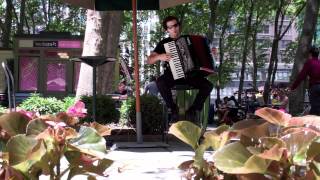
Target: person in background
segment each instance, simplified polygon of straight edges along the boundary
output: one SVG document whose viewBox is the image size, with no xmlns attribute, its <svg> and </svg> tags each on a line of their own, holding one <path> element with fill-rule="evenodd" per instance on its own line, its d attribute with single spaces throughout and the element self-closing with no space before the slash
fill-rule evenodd
<svg viewBox="0 0 320 180">
<path fill-rule="evenodd" d="M 248 113 L 250 114 L 254 114 L 257 109 L 258 109 L 260 105 L 256 97 L 256 95 L 257 94 L 253 93 L 252 94 L 249 101 L 248 108 Z"/>
<path fill-rule="evenodd" d="M 272 92 L 271 105 L 274 106 L 278 106 L 280 102 L 279 100 L 278 89 L 273 89 Z"/>
<path fill-rule="evenodd" d="M 118 85 L 118 87 L 116 91 L 114 92 L 115 94 L 126 95 L 128 92 L 126 86 L 126 82 L 125 81 L 121 81 Z"/>
<path fill-rule="evenodd" d="M 130 89 L 127 85 L 126 81 L 122 80 L 124 81 L 120 81 L 120 83 L 118 85 L 117 90 L 113 93 L 116 94 L 121 95 L 119 96 L 114 96 L 113 99 L 127 99 L 128 95 L 130 95 L 131 90 Z"/>
<path fill-rule="evenodd" d="M 236 106 L 235 105 L 233 101 L 229 101 L 229 98 L 224 96 L 223 101 L 220 105 L 218 110 L 217 110 L 218 112 L 219 122 L 222 123 L 230 124 L 230 122 L 228 118 L 227 117 L 228 114 L 230 110 L 230 107 Z"/>
<path fill-rule="evenodd" d="M 309 99 L 311 107 L 310 112 L 310 114 L 315 115 L 320 115 L 320 62 L 318 57 L 319 55 L 319 49 L 316 47 L 311 47 L 309 51 L 309 58 L 305 63 L 302 69 L 293 83 L 290 87 L 291 91 L 296 89 L 302 81 L 309 77 Z"/>
<path fill-rule="evenodd" d="M 279 99 L 278 97 L 279 103 L 279 110 L 287 113 L 289 112 L 289 99 L 287 95 L 285 90 L 283 89 L 279 89 L 278 93 Z"/>
<path fill-rule="evenodd" d="M 156 82 L 156 78 L 153 76 L 151 76 L 150 81 L 145 87 L 145 94 L 149 94 L 154 96 L 158 96 L 159 92 Z"/>
<path fill-rule="evenodd" d="M 257 102 L 258 100 L 259 106 L 263 107 L 267 105 L 266 104 L 263 97 L 263 90 L 259 90 L 257 94 L 255 94 L 256 98 Z"/>
</svg>

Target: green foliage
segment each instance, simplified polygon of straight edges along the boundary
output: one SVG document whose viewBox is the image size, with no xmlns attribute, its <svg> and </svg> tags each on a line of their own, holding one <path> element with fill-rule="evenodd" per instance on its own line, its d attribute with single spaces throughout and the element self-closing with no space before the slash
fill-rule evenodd
<svg viewBox="0 0 320 180">
<path fill-rule="evenodd" d="M 97 95 L 96 98 L 96 122 L 103 124 L 111 123 L 112 122 L 116 122 L 116 124 L 119 120 L 120 114 L 118 110 L 116 109 L 116 105 L 114 101 L 115 100 L 112 100 L 110 96 L 102 95 Z M 83 118 L 82 121 L 89 122 L 93 121 L 92 120 L 92 96 L 82 96 L 81 99 L 85 104 L 85 106 L 87 110 L 87 117 Z"/>
<path fill-rule="evenodd" d="M 120 121 L 119 121 L 121 125 L 125 125 L 129 123 L 129 117 L 130 119 L 129 115 L 132 114 L 136 113 L 135 112 L 135 102 L 134 98 L 128 98 L 128 99 L 122 102 L 120 109 Z"/>
<path fill-rule="evenodd" d="M 141 109 L 142 129 L 142 133 L 145 134 L 159 134 L 162 132 L 163 120 L 163 109 L 162 105 L 160 101 L 157 97 L 149 95 L 142 95 L 140 101 L 141 99 Z M 129 99 L 123 102 L 120 112 L 121 112 L 121 121 L 123 124 L 127 120 L 128 124 L 135 127 L 136 123 L 136 113 L 135 109 L 136 105 L 135 104 L 136 102 L 134 98 L 129 98 Z"/>
<path fill-rule="evenodd" d="M 0 114 L 3 114 L 6 110 L 6 108 L 0 105 Z"/>
<path fill-rule="evenodd" d="M 282 55 L 282 61 L 286 63 L 293 63 L 294 61 L 294 60 L 298 46 L 298 43 L 296 42 L 290 42 L 287 46 L 283 54 Z"/>
<path fill-rule="evenodd" d="M 31 96 L 24 100 L 18 107 L 27 111 L 39 112 L 41 115 L 48 114 L 55 114 L 64 110 L 64 103 L 60 100 L 54 97 L 42 97 L 38 94 L 31 94 Z"/>
<path fill-rule="evenodd" d="M 218 127 L 214 130 L 206 133 L 202 136 L 200 128 L 194 124 L 188 121 L 180 121 L 174 124 L 169 128 L 169 133 L 174 135 L 182 141 L 191 146 L 195 153 L 193 160 L 184 162 L 179 166 L 180 169 L 189 171 L 189 168 L 193 168 L 195 170 L 186 176 L 195 177 L 194 179 L 218 179 L 219 175 L 217 170 L 212 163 L 209 162 L 204 159 L 204 155 L 205 151 L 209 148 L 216 150 L 218 150 L 223 147 L 228 142 L 231 137 L 229 130 L 229 126 L 224 125 Z"/>
<path fill-rule="evenodd" d="M 65 111 L 71 106 L 75 104 L 75 97 L 68 96 L 67 98 L 66 96 L 63 100 L 64 104 L 63 105 L 63 111 Z"/>
</svg>

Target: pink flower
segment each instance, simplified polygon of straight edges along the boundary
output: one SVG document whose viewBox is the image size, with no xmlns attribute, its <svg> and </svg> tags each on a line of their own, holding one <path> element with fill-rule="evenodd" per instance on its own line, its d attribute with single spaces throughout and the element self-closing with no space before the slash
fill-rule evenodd
<svg viewBox="0 0 320 180">
<path fill-rule="evenodd" d="M 71 116 L 78 117 L 85 117 L 87 112 L 87 108 L 86 110 L 85 105 L 82 101 L 77 101 L 75 104 L 67 109 L 67 114 Z"/>
<path fill-rule="evenodd" d="M 287 113 L 286 109 L 282 108 L 280 108 L 279 111 L 286 113 Z"/>
</svg>

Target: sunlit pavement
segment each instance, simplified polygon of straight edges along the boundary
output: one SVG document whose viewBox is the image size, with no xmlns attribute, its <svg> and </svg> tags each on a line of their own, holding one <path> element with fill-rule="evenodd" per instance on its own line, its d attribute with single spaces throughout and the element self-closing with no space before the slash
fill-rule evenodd
<svg viewBox="0 0 320 180">
<path fill-rule="evenodd" d="M 138 148 L 118 149 L 109 153 L 107 157 L 116 161 L 106 172 L 109 176 L 108 179 L 129 179 L 133 178 L 146 179 L 183 179 L 183 172 L 177 168 L 181 163 L 185 161 L 192 160 L 194 153 L 192 150 L 192 148 L 180 142 L 169 142 L 169 146 L 166 148 Z M 211 152 L 207 152 L 205 156 L 210 157 Z"/>
<path fill-rule="evenodd" d="M 137 148 L 121 149 L 113 151 L 106 156 L 109 158 L 115 160 L 115 162 L 106 172 L 109 176 L 110 179 L 126 179 L 131 178 L 156 179 L 181 179 L 182 173 L 177 167 L 182 162 L 187 160 L 191 160 L 194 154 L 191 148 L 184 146 L 178 145 L 172 145 L 167 148 Z"/>
<path fill-rule="evenodd" d="M 139 148 L 117 149 L 110 152 L 106 155 L 107 158 L 114 160 L 113 165 L 106 170 L 105 173 L 108 177 L 103 177 L 99 176 L 95 179 L 102 180 L 106 179 L 117 180 L 133 179 L 150 180 L 154 179 L 161 180 L 174 180 L 185 179 L 183 176 L 184 173 L 177 168 L 181 163 L 185 161 L 192 160 L 194 153 L 191 148 L 184 144 L 180 142 L 169 142 L 169 147 L 165 148 Z M 87 179 L 87 176 L 79 175 L 72 178 L 74 180 L 78 180 Z M 210 159 L 211 152 L 206 152 L 205 157 Z M 40 179 L 48 179 L 50 178 L 42 176 Z M 62 179 L 68 179 L 65 175 Z"/>
</svg>

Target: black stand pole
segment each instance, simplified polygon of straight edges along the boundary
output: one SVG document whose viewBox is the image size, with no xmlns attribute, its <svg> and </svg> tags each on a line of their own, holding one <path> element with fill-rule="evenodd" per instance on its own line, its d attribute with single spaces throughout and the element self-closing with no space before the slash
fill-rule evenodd
<svg viewBox="0 0 320 180">
<path fill-rule="evenodd" d="M 116 60 L 116 59 L 112 57 L 98 56 L 83 56 L 79 58 L 70 59 L 74 61 L 80 61 L 84 63 L 85 63 L 93 68 L 93 72 L 92 76 L 93 80 L 93 85 L 92 90 L 93 88 L 92 97 L 93 95 L 92 108 L 92 117 L 94 122 L 96 119 L 96 68 L 99 66 L 109 62 L 115 62 Z"/>
<path fill-rule="evenodd" d="M 95 122 L 96 118 L 96 66 L 93 66 L 93 102 L 92 106 L 93 110 L 93 119 Z"/>
</svg>

